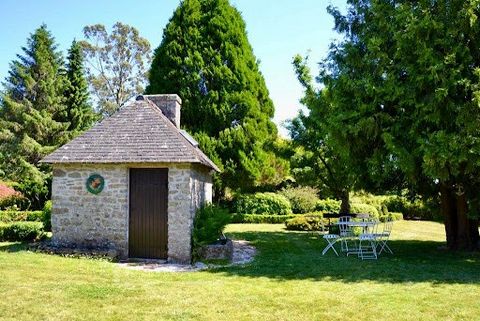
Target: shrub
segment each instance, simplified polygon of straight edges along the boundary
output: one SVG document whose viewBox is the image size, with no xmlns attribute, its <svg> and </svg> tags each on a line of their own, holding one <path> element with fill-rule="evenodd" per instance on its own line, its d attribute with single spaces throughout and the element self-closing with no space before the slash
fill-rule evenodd
<svg viewBox="0 0 480 321">
<path fill-rule="evenodd" d="M 20 193 L 18 193 L 2 198 L 0 198 L 0 210 L 19 209 L 24 209 L 28 208 L 30 204 L 29 200 Z"/>
<path fill-rule="evenodd" d="M 324 199 L 317 201 L 315 208 L 316 211 L 319 211 L 327 213 L 335 213 L 339 212 L 340 208 L 340 201 L 339 201 L 332 199 L 326 198 L 328 199 Z"/>
<path fill-rule="evenodd" d="M 283 215 L 258 214 L 244 214 L 238 213 L 233 215 L 231 223 L 240 223 L 263 224 L 276 224 L 283 223 L 287 220 L 297 216 L 293 214 Z"/>
<path fill-rule="evenodd" d="M 50 200 L 46 202 L 42 211 L 43 216 L 42 219 L 43 224 L 46 231 L 51 231 L 51 219 L 52 205 L 52 201 Z"/>
<path fill-rule="evenodd" d="M 292 212 L 290 203 L 285 196 L 273 193 L 256 193 L 254 194 L 246 194 L 239 196 L 235 202 L 234 206 L 234 210 L 236 213 L 247 214 L 268 214 L 285 215 L 293 213 Z"/>
<path fill-rule="evenodd" d="M 39 222 L 13 222 L 9 223 L 4 223 L 0 224 L 0 240 L 5 241 L 31 241 L 38 240 L 44 237 L 45 235 L 43 228 L 43 223 Z"/>
<path fill-rule="evenodd" d="M 352 196 L 350 200 L 352 204 L 365 204 L 370 205 L 376 208 L 379 215 L 384 215 L 388 214 L 388 210 L 389 210 L 385 204 L 385 202 L 391 198 L 392 198 L 392 196 L 384 195 L 375 195 L 368 193 L 362 193 L 360 194 L 356 194 Z"/>
<path fill-rule="evenodd" d="M 314 211 L 319 200 L 317 196 L 317 190 L 314 188 L 304 186 L 306 187 L 295 187 L 287 188 L 281 191 L 280 194 L 286 197 L 290 202 L 292 209 L 293 213 L 298 213 L 302 214 Z"/>
<path fill-rule="evenodd" d="M 394 196 L 384 202 L 389 211 L 403 213 L 403 217 L 406 219 L 412 219 L 435 220 L 441 220 L 440 211 L 437 204 L 432 201 L 424 201 L 420 199 L 417 199 L 413 201 L 408 200 L 406 197 L 398 196 Z"/>
<path fill-rule="evenodd" d="M 44 220 L 44 213 L 41 211 L 24 211 L 8 210 L 6 211 L 0 211 L 0 222 L 7 222 L 24 221 L 39 222 L 43 222 Z"/>
<path fill-rule="evenodd" d="M 325 227 L 323 216 L 319 213 L 308 213 L 304 215 L 298 215 L 295 217 L 286 221 L 285 224 L 287 230 L 308 231 L 323 231 Z"/>
<path fill-rule="evenodd" d="M 197 254 L 200 247 L 214 242 L 220 238 L 225 227 L 230 221 L 230 215 L 226 209 L 210 204 L 201 207 L 197 210 L 194 222 L 192 237 L 194 256 Z"/>
<path fill-rule="evenodd" d="M 401 213 L 394 212 L 390 212 L 386 215 L 384 215 L 380 216 L 380 221 L 384 222 L 388 219 L 386 218 L 390 218 L 394 221 L 401 220 L 403 220 L 403 214 Z"/>
<path fill-rule="evenodd" d="M 378 211 L 374 206 L 367 204 L 362 204 L 354 203 L 352 204 L 351 205 L 351 213 L 356 213 L 356 214 L 360 213 L 365 214 L 369 214 L 371 218 L 379 219 L 380 216 Z"/>
</svg>

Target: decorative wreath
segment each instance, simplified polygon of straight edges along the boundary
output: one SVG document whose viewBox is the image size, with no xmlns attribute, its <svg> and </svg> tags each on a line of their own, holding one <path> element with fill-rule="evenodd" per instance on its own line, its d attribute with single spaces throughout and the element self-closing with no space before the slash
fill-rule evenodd
<svg viewBox="0 0 480 321">
<path fill-rule="evenodd" d="M 104 179 L 101 175 L 97 174 L 94 174 L 90 175 L 86 182 L 86 187 L 89 192 L 93 194 L 98 194 L 103 190 L 105 183 Z"/>
</svg>

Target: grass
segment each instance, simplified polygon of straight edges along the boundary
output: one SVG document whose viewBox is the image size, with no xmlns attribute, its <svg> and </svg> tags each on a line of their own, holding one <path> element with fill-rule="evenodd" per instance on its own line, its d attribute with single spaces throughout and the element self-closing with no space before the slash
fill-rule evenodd
<svg viewBox="0 0 480 321">
<path fill-rule="evenodd" d="M 374 320 L 480 320 L 480 255 L 476 253 L 451 253 L 442 249 L 444 235 L 443 226 L 436 222 L 395 222 L 391 246 L 396 255 L 384 255 L 377 261 L 361 261 L 354 257 L 336 257 L 331 251 L 322 257 L 320 253 L 325 244 L 318 234 L 285 231 L 282 225 L 229 225 L 226 232 L 235 238 L 251 240 L 259 252 L 254 262 L 246 267 L 230 267 L 209 271 L 189 273 L 160 273 L 126 270 L 106 261 L 68 258 L 26 251 L 24 245 L 16 243 L 0 243 L 0 320 L 7 320 Z"/>
</svg>

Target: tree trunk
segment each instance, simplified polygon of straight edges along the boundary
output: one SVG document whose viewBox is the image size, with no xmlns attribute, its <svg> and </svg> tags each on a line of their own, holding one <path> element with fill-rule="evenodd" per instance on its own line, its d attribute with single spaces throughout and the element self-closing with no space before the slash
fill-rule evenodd
<svg viewBox="0 0 480 321">
<path fill-rule="evenodd" d="M 467 217 L 468 209 L 467 199 L 466 199 L 465 194 L 456 194 L 452 186 L 447 184 L 442 184 L 440 188 L 441 196 L 441 208 L 444 219 L 447 243 L 447 247 L 452 250 L 474 250 L 479 248 L 479 241 L 478 220 L 471 219 Z"/>
<path fill-rule="evenodd" d="M 341 191 L 338 196 L 341 201 L 340 210 L 340 214 L 349 214 L 350 212 L 349 193 L 348 191 Z"/>
</svg>

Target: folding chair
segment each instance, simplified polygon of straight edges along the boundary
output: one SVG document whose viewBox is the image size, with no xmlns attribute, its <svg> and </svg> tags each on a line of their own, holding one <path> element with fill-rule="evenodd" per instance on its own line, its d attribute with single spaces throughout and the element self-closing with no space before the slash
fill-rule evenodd
<svg viewBox="0 0 480 321">
<path fill-rule="evenodd" d="M 326 240 L 328 244 L 322 252 L 322 255 L 326 255 L 325 254 L 329 249 L 333 249 L 333 250 L 338 257 L 338 253 L 335 248 L 334 245 L 339 239 L 339 235 L 335 234 L 325 234 L 322 238 Z"/>
<path fill-rule="evenodd" d="M 385 250 L 392 254 L 393 254 L 393 252 L 387 243 L 391 234 L 391 233 L 393 226 L 393 220 L 390 216 L 385 222 L 383 227 L 383 231 L 381 233 L 377 233 L 375 234 L 377 241 L 377 247 L 380 247 L 380 251 L 379 249 L 378 254 L 380 254 Z"/>
<path fill-rule="evenodd" d="M 351 220 L 351 217 L 347 216 L 343 216 L 339 218 L 339 233 L 341 244 L 341 251 L 343 252 L 347 252 L 347 256 L 349 251 L 348 244 L 349 239 L 350 241 L 354 239 L 354 235 L 352 227 L 348 224 Z"/>
<path fill-rule="evenodd" d="M 377 237 L 378 233 L 376 233 L 377 226 L 376 221 L 371 220 L 372 225 L 370 227 L 370 231 L 366 231 L 366 232 L 359 235 L 359 242 L 358 257 L 362 259 L 362 260 L 367 259 L 377 259 L 378 255 L 377 250 L 376 252 L 377 246 Z"/>
</svg>

